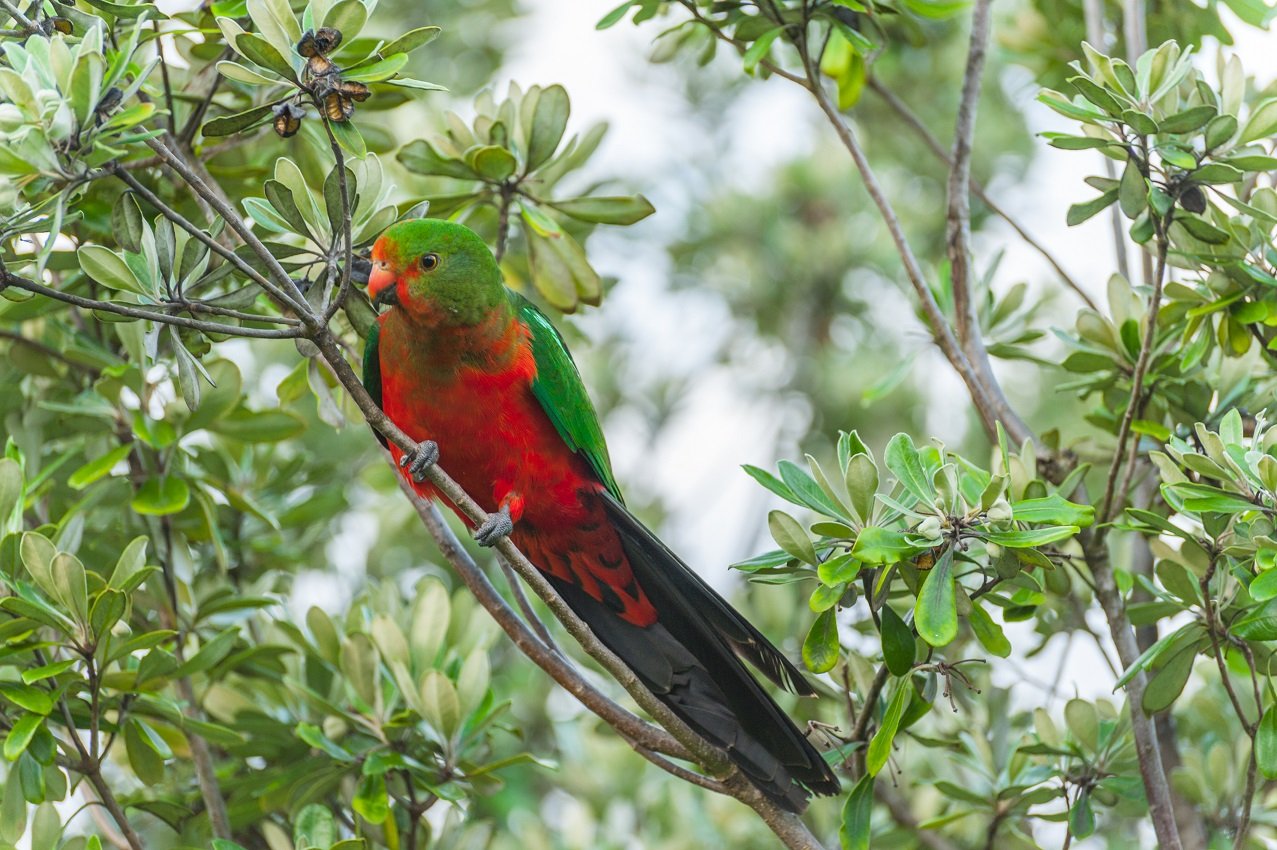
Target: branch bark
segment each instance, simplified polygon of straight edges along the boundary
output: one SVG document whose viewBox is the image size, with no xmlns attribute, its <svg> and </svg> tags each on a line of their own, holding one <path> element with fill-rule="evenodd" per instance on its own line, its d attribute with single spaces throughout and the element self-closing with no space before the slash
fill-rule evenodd
<svg viewBox="0 0 1277 850">
<path fill-rule="evenodd" d="M 976 118 L 991 27 L 991 0 L 976 0 L 973 10 L 970 43 L 957 116 L 948 187 L 948 203 L 946 221 L 946 245 L 952 284 L 957 339 L 981 386 L 984 399 L 1000 422 L 1016 422 L 1018 430 L 1027 434 L 1028 430 L 1010 406 L 993 371 L 983 340 L 977 313 L 978 308 L 972 292 L 973 270 L 971 264 L 970 228 L 970 169 Z M 1023 442 L 1023 437 L 1017 436 L 1016 443 Z"/>
<path fill-rule="evenodd" d="M 1038 240 L 1014 217 L 1004 208 L 992 199 L 979 181 L 971 178 L 968 183 L 970 190 L 988 210 L 1006 222 L 1024 242 L 1040 254 L 1055 271 L 1062 282 L 1072 290 L 1088 307 L 1098 310 L 1097 306 L 1076 280 L 1065 270 L 1061 262 L 1046 245 Z M 953 159 L 936 137 L 909 106 L 877 78 L 871 76 L 867 83 L 868 88 L 877 94 L 919 138 L 932 154 L 949 167 L 953 168 Z"/>
</svg>

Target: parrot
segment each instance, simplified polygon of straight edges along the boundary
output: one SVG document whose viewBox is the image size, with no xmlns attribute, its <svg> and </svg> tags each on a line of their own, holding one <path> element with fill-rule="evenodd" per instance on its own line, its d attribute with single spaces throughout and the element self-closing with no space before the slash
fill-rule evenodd
<svg viewBox="0 0 1277 850">
<path fill-rule="evenodd" d="M 840 785 L 828 763 L 745 667 L 744 659 L 774 683 L 800 695 L 814 696 L 815 690 L 791 662 L 626 508 L 595 410 L 563 337 L 532 302 L 505 286 L 499 264 L 481 237 L 461 223 L 420 217 L 393 224 L 374 242 L 366 292 L 379 311 L 365 343 L 363 383 L 388 418 L 420 446 L 411 454 L 378 436 L 415 490 L 452 508 L 470 526 L 479 545 L 491 546 L 508 536 L 603 643 L 625 662 L 652 693 L 701 736 L 723 751 L 749 781 L 780 808 L 800 814 L 812 795 L 836 795 Z M 489 515 L 477 528 L 430 483 L 425 471 L 439 460 L 439 446 L 445 447 L 447 471 Z"/>
</svg>

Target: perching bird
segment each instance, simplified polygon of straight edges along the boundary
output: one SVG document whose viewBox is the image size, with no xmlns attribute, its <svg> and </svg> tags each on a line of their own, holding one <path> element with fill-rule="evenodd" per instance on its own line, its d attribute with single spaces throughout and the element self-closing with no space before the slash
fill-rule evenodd
<svg viewBox="0 0 1277 850">
<path fill-rule="evenodd" d="M 751 782 L 787 811 L 803 811 L 810 794 L 836 794 L 840 786 L 828 764 L 745 668 L 742 657 L 777 684 L 805 696 L 815 693 L 794 665 L 627 510 L 613 475 L 603 434 L 574 363 L 560 335 L 533 304 L 504 287 L 498 265 L 484 242 L 465 226 L 440 220 L 419 219 L 393 225 L 374 244 L 368 293 L 383 310 L 369 336 L 364 359 L 364 384 L 392 422 L 424 446 L 412 457 L 388 446 L 403 472 L 425 496 L 440 497 L 423 473 L 443 447 L 447 471 L 491 515 L 474 533 L 479 543 L 490 546 L 506 534 L 547 577 L 567 603 L 676 715 L 725 752 Z"/>
</svg>

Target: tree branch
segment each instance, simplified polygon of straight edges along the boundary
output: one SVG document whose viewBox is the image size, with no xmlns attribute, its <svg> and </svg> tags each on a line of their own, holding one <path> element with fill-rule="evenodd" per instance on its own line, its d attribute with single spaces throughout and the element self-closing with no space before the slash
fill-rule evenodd
<svg viewBox="0 0 1277 850">
<path fill-rule="evenodd" d="M 690 756 L 712 774 L 727 776 L 724 781 L 732 796 L 750 806 L 791 850 L 819 850 L 820 846 L 799 817 L 781 809 L 736 772 L 724 753 L 698 735 L 645 687 L 632 670 L 596 638 L 585 623 L 564 603 L 550 584 L 507 537 L 495 546 L 576 640 L 634 698 L 638 705 L 666 729 Z M 428 504 L 417 508 L 420 516 L 447 558 L 487 609 L 507 612 L 499 622 L 517 624 L 517 646 L 547 672 L 565 663 L 563 658 L 544 647 L 514 613 L 469 558 L 457 555 L 464 552 L 432 506 Z M 330 330 L 321 326 L 310 336 L 369 424 L 406 453 L 414 451 L 418 445 L 398 428 L 373 401 L 345 359 Z M 486 520 L 487 513 L 436 463 L 425 471 L 437 491 L 476 525 Z"/>
<path fill-rule="evenodd" d="M 983 389 L 985 403 L 993 406 L 992 411 L 982 411 L 982 418 L 994 413 L 998 421 L 1016 421 L 1020 432 L 1028 431 L 1011 408 L 994 373 L 983 340 L 972 290 L 973 271 L 971 265 L 970 226 L 970 169 L 976 118 L 990 31 L 991 0 L 976 0 L 973 10 L 970 43 L 957 116 L 948 189 L 948 202 L 946 220 L 946 246 L 950 267 L 957 338 Z M 1016 443 L 1024 441 L 1017 436 Z"/>
<path fill-rule="evenodd" d="M 1093 309 L 1098 309 L 1092 299 L 1068 273 L 1047 246 L 1031 235 L 1024 226 L 1007 211 L 993 200 L 978 181 L 971 177 L 969 183 L 970 191 L 980 200 L 987 209 L 1007 223 L 1025 243 L 1038 252 L 1056 272 L 1064 284 L 1074 291 L 1077 296 Z M 867 83 L 868 88 L 876 93 L 919 138 L 932 154 L 949 167 L 953 168 L 953 161 L 949 153 L 908 105 L 877 78 L 871 76 Z"/>
<path fill-rule="evenodd" d="M 800 47 L 807 73 L 807 86 L 855 163 L 870 196 L 876 205 L 902 260 L 906 274 L 921 304 L 934 340 L 968 388 L 988 436 L 996 439 L 996 424 L 1001 423 L 1013 440 L 1019 444 L 1031 437 L 1031 432 L 1015 412 L 1009 407 L 999 391 L 991 392 L 984 384 L 979 373 L 974 369 L 955 337 L 927 282 L 920 264 L 914 254 L 892 205 L 887 197 L 854 133 L 821 83 L 817 69 L 805 45 Z"/>
<path fill-rule="evenodd" d="M 1158 253 L 1153 281 L 1153 289 L 1146 318 L 1147 323 L 1142 344 L 1132 377 L 1132 386 L 1127 406 L 1119 426 L 1117 443 L 1107 477 L 1105 491 L 1096 515 L 1097 527 L 1108 522 L 1116 498 L 1120 495 L 1115 492 L 1118 478 L 1134 418 L 1142 405 L 1144 380 L 1152 358 L 1164 281 L 1168 246 L 1166 233 L 1170 223 L 1169 218 L 1157 224 Z M 1133 463 L 1133 457 L 1128 463 L 1128 469 Z"/>
<path fill-rule="evenodd" d="M 230 325 L 204 321 L 133 307 L 124 303 L 100 301 L 61 291 L 18 276 L 0 266 L 0 288 L 11 286 L 79 307 L 95 310 L 187 328 L 204 332 L 259 339 L 284 339 L 295 338 L 301 335 L 299 330 L 294 328 L 264 329 Z"/>
</svg>

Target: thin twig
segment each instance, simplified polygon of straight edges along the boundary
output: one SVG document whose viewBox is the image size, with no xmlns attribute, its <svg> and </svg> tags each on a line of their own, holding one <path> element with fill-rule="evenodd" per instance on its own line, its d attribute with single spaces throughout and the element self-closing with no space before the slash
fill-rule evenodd
<svg viewBox="0 0 1277 850">
<path fill-rule="evenodd" d="M 570 609 L 542 574 L 507 537 L 495 546 L 577 641 L 685 750 L 711 774 L 724 776 L 724 784 L 733 796 L 750 807 L 790 850 L 820 850 L 820 845 L 798 815 L 783 810 L 739 774 L 722 751 L 702 738 L 649 691 L 630 668 L 596 638 L 587 625 Z M 477 568 L 467 569 L 474 564 L 463 551 L 432 505 L 413 499 L 420 516 L 449 561 L 488 611 L 502 610 L 505 621 L 513 624 L 519 648 L 547 672 L 565 663 L 563 658 L 545 648 L 523 624 Z M 345 358 L 328 328 L 319 325 L 310 337 L 369 424 L 404 452 L 415 452 L 417 443 L 400 430 L 373 401 Z M 486 520 L 487 514 L 437 463 L 425 471 L 435 489 L 476 525 Z"/>
<path fill-rule="evenodd" d="M 971 260 L 970 213 L 970 169 L 974 143 L 975 124 L 991 27 L 991 0 L 976 0 L 973 10 L 968 57 L 964 73 L 956 124 L 948 185 L 948 200 L 946 218 L 946 246 L 950 267 L 957 339 L 990 402 L 1014 416 L 995 375 L 982 336 L 973 289 L 974 273 Z"/>
<path fill-rule="evenodd" d="M 1047 246 L 1032 236 L 1020 222 L 991 198 L 983 186 L 972 177 L 969 183 L 970 189 L 989 211 L 1007 223 L 1025 243 L 1038 252 L 1055 271 L 1063 283 L 1091 308 L 1098 310 L 1092 299 L 1068 273 Z M 876 77 L 870 77 L 867 83 L 868 88 L 876 93 L 897 115 L 907 125 L 915 132 L 928 150 L 946 165 L 952 167 L 953 161 L 950 155 L 921 120 L 902 99 L 889 89 Z"/>
<path fill-rule="evenodd" d="M 157 139 L 148 139 L 146 144 L 218 213 L 263 263 L 280 292 L 280 297 L 298 312 L 299 316 L 311 316 L 305 300 L 296 284 L 265 245 L 248 227 L 244 220 L 219 191 L 212 188 L 203 180 L 197 169 Z"/>
<path fill-rule="evenodd" d="M 497 557 L 514 599 L 525 620 L 537 635 L 548 648 L 559 651 L 558 646 L 544 624 L 533 609 L 514 570 L 502 556 Z"/>
<path fill-rule="evenodd" d="M 992 439 L 996 437 L 996 424 L 1001 423 L 1015 443 L 1020 444 L 1031 437 L 1031 432 L 1000 393 L 985 386 L 980 374 L 972 366 L 953 333 L 927 282 L 919 262 L 914 254 L 892 205 L 887 197 L 854 133 L 820 81 L 819 71 L 804 43 L 799 45 L 807 75 L 807 86 L 855 163 L 869 195 L 876 205 L 902 260 L 906 274 L 921 304 L 934 340 L 968 388 L 988 436 Z"/>
<path fill-rule="evenodd" d="M 1116 446 L 1107 476 L 1105 491 L 1096 515 L 1097 526 L 1107 522 L 1116 497 L 1117 482 L 1132 424 L 1143 397 L 1143 384 L 1152 358 L 1162 295 L 1168 247 L 1166 233 L 1170 223 L 1169 218 L 1157 223 L 1157 237 L 1158 243 L 1156 267 L 1153 280 L 1153 289 L 1146 317 L 1147 326 L 1132 378 L 1132 386 L 1127 406 L 1119 426 Z"/>
<path fill-rule="evenodd" d="M 298 329 L 259 329 L 198 320 L 139 308 L 117 302 L 100 301 L 57 290 L 21 277 L 0 267 L 0 286 L 11 286 L 86 309 L 96 310 L 139 319 L 144 319 L 205 332 L 260 339 L 287 339 L 302 336 Z"/>
<path fill-rule="evenodd" d="M 335 163 L 341 201 L 343 250 L 343 257 L 340 273 L 341 277 L 338 290 L 325 312 L 321 321 L 326 326 L 343 304 L 348 296 L 350 289 L 353 257 L 351 217 L 352 211 L 343 151 L 334 134 L 330 123 L 325 116 L 323 125 L 328 136 Z M 315 104 L 322 116 L 324 110 L 316 97 Z M 331 269 L 331 255 L 329 261 Z"/>
<path fill-rule="evenodd" d="M 18 24 L 26 30 L 25 35 L 35 34 L 41 32 L 40 26 L 27 16 L 13 3 L 8 0 L 0 0 L 0 6 L 11 15 Z"/>
<path fill-rule="evenodd" d="M 298 305 L 293 300 L 290 294 L 282 289 L 247 263 L 244 259 L 209 235 L 206 229 L 199 227 L 168 205 L 124 168 L 117 165 L 114 170 L 116 176 L 173 223 L 180 227 L 226 261 L 247 278 L 261 287 L 284 309 L 297 309 Z"/>
</svg>

